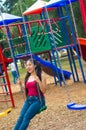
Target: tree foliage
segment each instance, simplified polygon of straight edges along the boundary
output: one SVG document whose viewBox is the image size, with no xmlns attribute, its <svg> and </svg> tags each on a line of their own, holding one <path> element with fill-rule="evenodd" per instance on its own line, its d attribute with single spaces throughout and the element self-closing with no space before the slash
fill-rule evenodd
<svg viewBox="0 0 86 130">
<path fill-rule="evenodd" d="M 4 12 L 5 12 L 16 15 L 21 16 L 22 16 L 22 13 L 28 8 L 36 2 L 36 0 L 6 0 L 3 4 L 2 8 L 1 6 L 1 11 Z M 79 2 L 74 2 L 73 5 L 74 18 L 75 18 L 77 28 L 79 36 L 85 37 L 83 25 L 81 14 L 79 4 Z M 39 16 L 37 15 L 30 15 L 29 18 L 30 20 L 39 19 Z M 54 17 L 58 16 L 57 15 L 56 9 L 55 11 L 50 11 L 50 17 L 54 16 L 52 17 Z M 2 1 L 3 0 L 0 0 L 0 4 Z M 47 2 L 50 0 L 46 0 Z"/>
<path fill-rule="evenodd" d="M 15 2 L 16 4 L 18 0 L 6 0 L 3 5 L 6 10 L 6 11 L 10 13 L 12 11 L 13 7 L 15 4 Z"/>
<path fill-rule="evenodd" d="M 84 32 L 84 28 L 81 14 L 79 2 L 75 2 L 74 4 L 73 2 L 73 9 L 74 17 L 76 25 L 77 30 L 79 37 L 86 37 Z"/>
</svg>

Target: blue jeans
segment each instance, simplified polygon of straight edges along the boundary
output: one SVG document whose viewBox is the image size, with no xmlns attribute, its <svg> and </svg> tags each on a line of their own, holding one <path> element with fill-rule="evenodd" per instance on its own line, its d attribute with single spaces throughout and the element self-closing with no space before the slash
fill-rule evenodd
<svg viewBox="0 0 86 130">
<path fill-rule="evenodd" d="M 13 80 L 14 84 L 16 84 L 18 77 L 17 72 L 16 71 L 12 71 Z"/>
<path fill-rule="evenodd" d="M 26 130 L 29 124 L 31 119 L 38 113 L 41 107 L 41 106 L 45 105 L 45 101 L 44 97 L 42 97 L 42 101 L 41 103 L 39 97 L 35 96 L 30 96 L 29 98 L 28 96 L 24 104 L 20 113 L 19 119 L 18 120 L 14 128 L 14 130 Z"/>
</svg>

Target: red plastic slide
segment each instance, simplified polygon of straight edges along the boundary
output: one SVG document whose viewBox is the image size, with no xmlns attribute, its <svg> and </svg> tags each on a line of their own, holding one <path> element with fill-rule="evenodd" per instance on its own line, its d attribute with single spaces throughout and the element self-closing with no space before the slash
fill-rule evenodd
<svg viewBox="0 0 86 130">
<path fill-rule="evenodd" d="M 84 38 L 78 38 L 77 41 L 78 39 L 78 44 L 80 44 L 81 49 L 82 53 L 82 57 L 84 60 L 85 62 L 86 60 L 86 39 Z"/>
</svg>

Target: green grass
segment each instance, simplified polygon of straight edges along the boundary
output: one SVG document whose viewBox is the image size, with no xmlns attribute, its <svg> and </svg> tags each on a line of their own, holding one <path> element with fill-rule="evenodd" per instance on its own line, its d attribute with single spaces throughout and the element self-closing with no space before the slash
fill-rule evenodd
<svg viewBox="0 0 86 130">
<path fill-rule="evenodd" d="M 66 69 L 70 69 L 70 67 L 69 62 L 67 57 L 64 57 L 60 59 L 61 65 L 64 66 L 62 67 Z M 77 67 L 78 69 L 79 67 L 79 63 L 78 59 L 75 59 L 75 63 Z M 82 62 L 84 65 L 85 66 L 86 66 L 86 62 L 82 61 Z"/>
<path fill-rule="evenodd" d="M 70 68 L 69 62 L 67 57 L 63 58 L 61 60 L 61 65 L 63 70 L 71 71 Z M 24 81 L 24 80 L 26 73 L 26 68 L 21 68 L 21 66 L 19 64 L 18 67 L 20 75 L 21 80 Z M 13 82 L 12 78 L 12 74 L 11 73 L 9 69 L 8 74 L 11 82 Z M 75 61 L 77 69 L 80 68 L 79 65 L 79 63 L 77 59 Z M 86 62 L 82 62 L 84 63 L 84 67 L 86 67 Z"/>
<path fill-rule="evenodd" d="M 24 81 L 24 80 L 26 73 L 26 68 L 20 68 L 22 67 L 18 65 L 19 75 L 20 73 L 20 79 Z M 13 78 L 10 70 L 8 66 L 8 73 L 10 81 L 11 82 L 13 82 Z"/>
</svg>

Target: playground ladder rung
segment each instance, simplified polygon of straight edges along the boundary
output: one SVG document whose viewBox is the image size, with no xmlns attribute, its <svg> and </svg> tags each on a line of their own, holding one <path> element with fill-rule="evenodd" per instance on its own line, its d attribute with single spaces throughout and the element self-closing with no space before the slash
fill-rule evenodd
<svg viewBox="0 0 86 130">
<path fill-rule="evenodd" d="M 7 76 L 4 75 L 2 76 L 0 76 L 0 78 L 3 78 Z"/>
<path fill-rule="evenodd" d="M 0 84 L 0 86 L 5 86 L 9 84 L 7 84 Z"/>
<path fill-rule="evenodd" d="M 7 92 L 4 92 L 0 93 L 0 95 L 9 94 L 8 90 Z"/>
<path fill-rule="evenodd" d="M 0 102 L 10 102 L 12 100 L 8 99 L 10 100 L 0 100 Z"/>
</svg>

